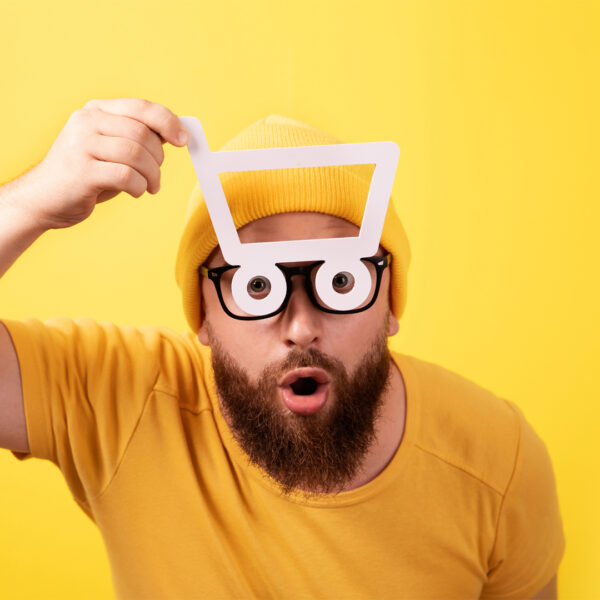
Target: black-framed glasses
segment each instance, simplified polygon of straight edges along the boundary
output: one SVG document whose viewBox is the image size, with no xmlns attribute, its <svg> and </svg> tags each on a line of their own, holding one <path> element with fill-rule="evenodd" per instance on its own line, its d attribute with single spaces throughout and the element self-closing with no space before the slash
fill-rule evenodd
<svg viewBox="0 0 600 600">
<path fill-rule="evenodd" d="M 332 308 L 319 294 L 315 282 L 318 269 L 326 261 L 317 261 L 307 265 L 290 267 L 282 264 L 275 264 L 282 273 L 286 282 L 286 293 L 280 305 L 275 309 L 266 314 L 252 315 L 242 309 L 235 300 L 232 288 L 232 279 L 241 266 L 229 265 L 209 269 L 202 265 L 198 269 L 199 275 L 206 277 L 212 281 L 223 309 L 230 317 L 241 320 L 255 320 L 269 318 L 285 310 L 292 293 L 292 277 L 296 275 L 304 276 L 304 286 L 308 296 L 314 306 L 327 313 L 338 314 L 351 314 L 361 312 L 371 307 L 377 298 L 384 270 L 391 264 L 392 255 L 388 254 L 384 256 L 375 256 L 365 257 L 360 259 L 368 270 L 371 280 L 371 285 L 365 298 L 358 307 L 348 310 L 340 310 Z M 271 283 L 267 277 L 257 275 L 248 281 L 246 290 L 249 297 L 258 300 L 268 297 L 271 291 Z M 341 271 L 333 276 L 330 283 L 333 290 L 339 294 L 350 293 L 354 287 L 354 276 L 349 271 Z"/>
</svg>

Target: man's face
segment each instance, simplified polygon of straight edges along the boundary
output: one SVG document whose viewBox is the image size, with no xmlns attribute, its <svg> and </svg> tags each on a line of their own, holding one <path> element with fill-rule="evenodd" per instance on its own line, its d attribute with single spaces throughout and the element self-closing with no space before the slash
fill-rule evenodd
<svg viewBox="0 0 600 600">
<path fill-rule="evenodd" d="M 338 490 L 358 473 L 361 463 L 375 436 L 375 423 L 380 411 L 390 369 L 387 336 L 397 333 L 398 323 L 389 310 L 389 269 L 385 269 L 378 298 L 367 311 L 344 315 L 325 313 L 314 306 L 305 292 L 303 277 L 293 276 L 293 292 L 286 308 L 282 313 L 266 319 L 243 321 L 229 317 L 222 308 L 212 282 L 203 277 L 202 299 L 205 318 L 198 333 L 201 342 L 211 347 L 213 365 L 222 411 L 235 437 L 251 459 L 277 480 L 285 493 L 294 488 L 323 492 Z M 286 213 L 263 218 L 244 226 L 238 231 L 241 243 L 357 236 L 359 229 L 345 220 L 320 213 Z M 209 268 L 225 265 L 222 255 L 218 247 L 204 264 Z M 381 247 L 378 254 L 385 254 Z"/>
</svg>

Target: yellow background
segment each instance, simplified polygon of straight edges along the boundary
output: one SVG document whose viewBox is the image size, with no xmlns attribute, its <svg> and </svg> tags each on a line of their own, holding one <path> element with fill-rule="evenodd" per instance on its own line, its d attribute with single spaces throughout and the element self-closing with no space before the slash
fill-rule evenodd
<svg viewBox="0 0 600 600">
<path fill-rule="evenodd" d="M 211 146 L 215 149 L 244 126 L 269 113 L 281 113 L 314 124 L 349 142 L 396 140 L 402 151 L 393 194 L 412 246 L 407 308 L 393 348 L 443 365 L 518 403 L 547 445 L 554 462 L 568 547 L 559 574 L 560 598 L 600 598 L 600 473 L 599 342 L 598 223 L 600 3 L 589 1 L 481 1 L 283 0 L 62 2 L 3 2 L 0 20 L 1 92 L 0 182 L 16 177 L 42 158 L 71 113 L 90 99 L 135 96 L 162 103 L 179 115 L 197 115 L 203 123 Z M 1 317 L 90 316 L 123 324 L 163 324 L 182 331 L 186 328 L 173 275 L 176 248 L 194 175 L 187 150 L 167 146 L 160 194 L 136 199 L 123 194 L 98 207 L 90 219 L 74 228 L 46 233 L 15 264 L 0 283 Z M 73 502 L 56 467 L 36 460 L 20 463 L 4 450 L 0 455 L 0 597 L 10 599 L 112 598 L 109 568 L 99 532 Z"/>
</svg>

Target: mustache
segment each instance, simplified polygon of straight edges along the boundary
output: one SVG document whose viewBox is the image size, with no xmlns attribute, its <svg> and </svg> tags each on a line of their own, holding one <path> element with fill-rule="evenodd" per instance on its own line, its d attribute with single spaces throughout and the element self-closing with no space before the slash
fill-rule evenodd
<svg viewBox="0 0 600 600">
<path fill-rule="evenodd" d="M 314 348 L 310 348 L 304 351 L 300 350 L 291 350 L 283 360 L 277 362 L 271 363 L 264 368 L 261 379 L 266 380 L 277 379 L 286 372 L 295 368 L 310 367 L 321 368 L 332 373 L 343 373 L 347 375 L 345 367 L 341 361 L 322 352 Z"/>
</svg>

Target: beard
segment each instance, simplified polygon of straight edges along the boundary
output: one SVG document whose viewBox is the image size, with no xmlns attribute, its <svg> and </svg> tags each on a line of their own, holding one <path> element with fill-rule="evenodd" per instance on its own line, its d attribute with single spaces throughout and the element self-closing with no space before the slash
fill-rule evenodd
<svg viewBox="0 0 600 600">
<path fill-rule="evenodd" d="M 340 360 L 312 348 L 304 351 L 292 350 L 284 360 L 266 364 L 256 384 L 252 384 L 246 371 L 225 351 L 208 326 L 208 333 L 212 356 L 212 364 L 222 412 L 235 438 L 252 463 L 266 471 L 275 481 L 285 496 L 295 489 L 303 490 L 305 494 L 340 492 L 357 475 L 364 459 L 376 436 L 375 426 L 383 405 L 383 395 L 389 384 L 391 359 L 387 345 L 387 335 L 383 330 L 350 375 Z M 277 383 L 287 371 L 300 367 L 316 367 L 324 369 L 329 375 L 329 396 L 325 406 L 315 413 L 307 415 L 294 414 L 283 405 Z"/>
</svg>

